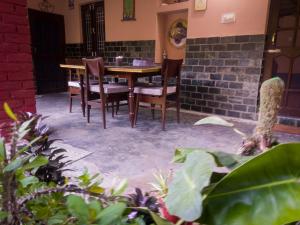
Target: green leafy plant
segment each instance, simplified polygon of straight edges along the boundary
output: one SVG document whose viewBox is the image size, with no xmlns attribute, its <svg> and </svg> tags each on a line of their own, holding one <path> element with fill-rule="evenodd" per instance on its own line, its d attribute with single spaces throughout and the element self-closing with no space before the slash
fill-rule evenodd
<svg viewBox="0 0 300 225">
<path fill-rule="evenodd" d="M 63 176 L 64 166 L 69 162 L 62 163 L 64 149 L 56 148 L 51 145 L 56 141 L 49 139 L 48 128 L 41 123 L 42 117 L 35 115 L 15 115 L 6 103 L 5 109 L 9 117 L 14 121 L 11 127 L 11 136 L 7 144 L 0 138 L 0 224 L 12 225 L 31 224 L 102 225 L 169 225 L 173 224 L 190 225 L 194 222 L 209 225 L 225 225 L 240 224 L 259 225 L 263 224 L 274 225 L 290 224 L 300 220 L 300 143 L 280 144 L 257 156 L 243 156 L 204 149 L 184 148 L 176 149 L 173 162 L 182 164 L 180 169 L 176 170 L 172 178 L 159 174 L 155 176 L 157 183 L 153 186 L 160 192 L 157 197 L 144 192 L 137 188 L 134 194 L 123 195 L 127 185 L 127 181 L 123 180 L 110 189 L 102 187 L 102 177 L 98 174 L 92 175 L 85 171 L 80 177 L 67 178 Z M 213 119 L 213 124 L 222 122 L 224 126 L 233 127 L 231 123 Z M 211 123 L 211 119 L 199 123 Z"/>
<path fill-rule="evenodd" d="M 53 147 L 53 143 L 57 140 L 50 140 L 47 126 L 41 123 L 42 117 L 38 115 L 28 114 L 14 114 L 6 103 L 4 107 L 9 117 L 13 120 L 9 142 L 5 144 L 0 137 L 0 223 L 8 225 L 35 224 L 58 224 L 75 225 L 90 224 L 109 225 L 113 224 L 118 225 L 136 225 L 149 224 L 155 221 L 160 221 L 156 224 L 162 225 L 165 221 L 157 214 L 159 206 L 156 201 L 156 198 L 148 195 L 143 195 L 141 190 L 137 189 L 137 193 L 129 196 L 121 196 L 127 187 L 127 181 L 123 180 L 110 189 L 106 189 L 101 186 L 102 180 L 99 174 L 91 175 L 85 170 L 80 177 L 65 178 L 63 174 L 65 170 L 64 167 L 69 161 L 60 162 L 66 157 L 62 154 L 67 150 Z M 138 209 L 138 214 L 133 218 L 128 217 L 133 213 L 137 212 Z"/>
<path fill-rule="evenodd" d="M 205 211 L 203 215 L 203 221 L 208 224 L 242 224 L 244 220 L 249 224 L 254 225 L 265 224 L 276 225 L 280 225 L 296 221 L 300 219 L 300 160 L 300 144 L 294 143 L 288 144 L 281 144 L 247 162 L 234 170 L 227 175 L 213 188 L 204 201 L 204 205 Z"/>
<path fill-rule="evenodd" d="M 149 212 L 159 213 L 159 205 L 157 200 L 155 196 L 151 196 L 147 193 L 143 194 L 142 190 L 138 188 L 136 188 L 134 193 L 129 195 L 129 199 L 128 197 L 130 207 L 134 208 L 133 210 L 128 216 L 129 219 L 134 219 L 138 217 L 142 217 L 145 222 L 145 224 L 149 224 L 149 225 L 154 223 L 154 221 L 150 213 Z M 148 210 L 141 210 L 141 208 L 144 209 L 146 208 Z"/>
<path fill-rule="evenodd" d="M 257 225 L 261 224 L 276 225 L 281 225 L 300 220 L 300 179 L 299 175 L 300 167 L 300 143 L 289 143 L 275 146 L 268 151 L 255 157 L 244 157 L 232 154 L 208 151 L 201 149 L 176 149 L 174 160 L 183 164 L 182 169 L 179 171 L 177 176 L 184 176 L 184 178 L 174 180 L 169 186 L 169 192 L 165 200 L 168 208 L 171 213 L 187 221 L 197 221 L 204 224 L 213 225 L 217 225 L 246 224 Z M 219 167 L 227 167 L 226 173 L 212 172 L 211 167 L 207 167 L 208 161 L 207 157 L 196 157 L 195 152 L 201 153 L 205 152 L 212 156 L 213 160 L 212 164 Z M 192 194 L 197 195 L 202 195 L 201 200 L 195 201 L 196 197 L 189 198 L 187 194 Z M 206 178 L 202 180 L 202 186 L 198 187 L 197 183 L 203 176 Z M 198 162 L 195 166 L 191 164 L 191 158 Z M 179 201 L 176 199 L 180 199 L 181 205 L 176 207 Z M 188 171 L 189 165 L 192 169 Z M 199 193 L 194 193 L 196 189 Z"/>
</svg>

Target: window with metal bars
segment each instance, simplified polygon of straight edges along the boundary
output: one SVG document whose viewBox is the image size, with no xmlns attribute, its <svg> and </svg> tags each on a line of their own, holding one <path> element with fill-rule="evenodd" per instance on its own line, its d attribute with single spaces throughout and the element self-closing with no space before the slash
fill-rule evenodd
<svg viewBox="0 0 300 225">
<path fill-rule="evenodd" d="M 87 56 L 102 56 L 104 55 L 105 33 L 105 22 L 104 5 L 104 1 L 101 1 L 81 6 L 82 26 L 83 38 L 85 54 Z"/>
</svg>

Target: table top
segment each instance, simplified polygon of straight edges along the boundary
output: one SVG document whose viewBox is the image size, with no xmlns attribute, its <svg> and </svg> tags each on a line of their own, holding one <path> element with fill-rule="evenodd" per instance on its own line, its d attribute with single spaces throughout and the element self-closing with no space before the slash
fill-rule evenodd
<svg viewBox="0 0 300 225">
<path fill-rule="evenodd" d="M 155 65 L 153 66 L 142 67 L 132 66 L 105 66 L 105 69 L 110 72 L 116 72 L 133 73 L 147 73 L 158 72 L 161 70 L 161 66 Z M 61 64 L 60 63 L 60 67 L 63 68 L 70 69 L 74 69 L 85 70 L 85 66 L 81 65 L 80 65 Z"/>
</svg>

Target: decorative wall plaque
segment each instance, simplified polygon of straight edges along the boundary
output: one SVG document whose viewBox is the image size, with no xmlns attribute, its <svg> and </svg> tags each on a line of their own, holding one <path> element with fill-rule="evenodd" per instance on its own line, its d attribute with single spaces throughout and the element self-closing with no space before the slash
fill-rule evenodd
<svg viewBox="0 0 300 225">
<path fill-rule="evenodd" d="M 68 0 L 68 5 L 69 9 L 74 9 L 75 7 L 75 0 Z"/>
<path fill-rule="evenodd" d="M 177 48 L 181 48 L 181 47 L 185 46 L 187 37 L 187 21 L 183 19 L 178 19 L 172 24 L 169 30 L 168 38 L 170 43 Z"/>
<path fill-rule="evenodd" d="M 123 20 L 126 21 L 135 20 L 135 0 L 123 0 Z"/>
<path fill-rule="evenodd" d="M 207 6 L 207 0 L 195 0 L 195 10 L 199 11 L 206 10 Z"/>
</svg>

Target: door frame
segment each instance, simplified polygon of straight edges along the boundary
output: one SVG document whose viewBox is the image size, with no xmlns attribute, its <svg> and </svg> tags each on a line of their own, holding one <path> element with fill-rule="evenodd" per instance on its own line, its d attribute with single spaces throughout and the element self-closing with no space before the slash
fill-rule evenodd
<svg viewBox="0 0 300 225">
<path fill-rule="evenodd" d="M 296 31 L 293 38 L 293 47 L 276 47 L 276 40 L 278 24 L 278 20 L 280 7 L 280 0 L 270 0 L 269 17 L 267 27 L 265 51 L 264 58 L 264 67 L 263 72 L 262 81 L 272 78 L 273 66 L 273 61 L 276 57 L 283 56 L 290 58 L 290 68 L 288 79 L 288 83 L 285 84 L 287 88 L 285 90 L 283 98 L 284 104 L 286 104 L 288 98 L 288 94 L 290 85 L 290 77 L 292 73 L 294 59 L 300 55 L 300 45 L 297 49 L 296 45 L 297 31 L 298 30 L 300 31 L 299 23 L 300 17 L 300 1 L 298 0 L 297 4 L 298 12 L 298 16 L 296 19 Z M 292 117 L 300 117 L 300 114 L 298 115 L 297 109 L 295 110 L 282 107 L 280 114 L 283 116 Z"/>
</svg>

